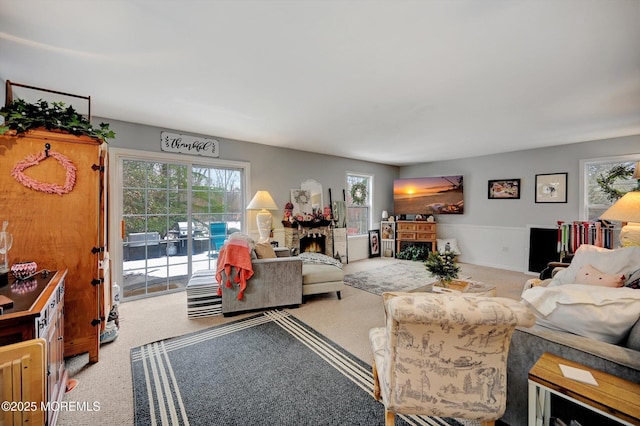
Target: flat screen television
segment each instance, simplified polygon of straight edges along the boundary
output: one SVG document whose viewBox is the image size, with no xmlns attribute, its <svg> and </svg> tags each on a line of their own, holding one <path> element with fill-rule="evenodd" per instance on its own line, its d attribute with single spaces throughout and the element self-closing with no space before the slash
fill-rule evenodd
<svg viewBox="0 0 640 426">
<path fill-rule="evenodd" d="M 395 179 L 393 188 L 394 194 L 394 214 L 397 215 L 463 214 L 464 210 L 463 189 L 463 175 L 455 175 L 453 176 L 426 177 Z"/>
</svg>

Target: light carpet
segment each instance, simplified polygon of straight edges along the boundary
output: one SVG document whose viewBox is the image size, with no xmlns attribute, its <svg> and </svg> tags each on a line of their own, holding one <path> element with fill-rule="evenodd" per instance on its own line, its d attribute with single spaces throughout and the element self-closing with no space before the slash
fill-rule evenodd
<svg viewBox="0 0 640 426">
<path fill-rule="evenodd" d="M 423 262 L 396 262 L 377 268 L 345 275 L 344 280 L 345 284 L 375 294 L 380 295 L 384 292 L 391 291 L 411 291 L 432 286 L 436 279 L 430 275 Z"/>
<path fill-rule="evenodd" d="M 370 366 L 355 357 L 287 312 L 274 310 L 191 334 L 147 344 L 131 350 L 136 425 L 342 425 L 384 425 L 384 406 L 373 398 L 373 380 Z M 395 425 L 462 425 L 457 420 L 398 415 Z"/>
</svg>

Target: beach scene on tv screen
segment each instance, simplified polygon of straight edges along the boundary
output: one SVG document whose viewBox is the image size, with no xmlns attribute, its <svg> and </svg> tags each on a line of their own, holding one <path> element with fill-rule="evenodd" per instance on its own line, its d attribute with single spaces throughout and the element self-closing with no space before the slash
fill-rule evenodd
<svg viewBox="0 0 640 426">
<path fill-rule="evenodd" d="M 457 214 L 462 214 L 464 210 L 463 191 L 463 176 L 459 175 L 452 176 L 428 177 L 394 179 L 394 214 L 399 215 Z"/>
</svg>

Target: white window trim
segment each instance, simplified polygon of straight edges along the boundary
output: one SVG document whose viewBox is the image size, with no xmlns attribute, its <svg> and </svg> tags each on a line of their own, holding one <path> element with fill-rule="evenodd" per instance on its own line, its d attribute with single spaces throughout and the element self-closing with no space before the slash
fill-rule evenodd
<svg viewBox="0 0 640 426">
<path fill-rule="evenodd" d="M 352 176 L 361 177 L 369 179 L 369 184 L 368 205 L 368 227 L 371 227 L 373 222 L 373 201 L 374 175 L 362 172 L 346 171 L 345 178 L 345 188 L 348 188 L 348 176 Z M 349 239 L 369 238 L 368 233 L 348 236 L 346 237 Z M 347 209 L 350 207 L 347 205 Z"/>
<path fill-rule="evenodd" d="M 619 163 L 628 162 L 636 162 L 640 161 L 640 153 L 634 153 L 636 154 L 631 154 L 615 156 L 594 158 L 588 159 L 583 159 L 579 161 L 580 172 L 579 176 L 579 185 L 580 189 L 579 194 L 579 205 L 580 207 L 579 220 L 587 220 L 588 216 L 588 206 L 587 202 L 588 196 L 587 179 L 588 181 L 587 172 L 587 165 L 590 164 L 604 163 L 621 162 Z"/>
<path fill-rule="evenodd" d="M 109 202 L 109 236 L 108 234 L 110 264 L 112 280 L 122 278 L 122 263 L 123 259 L 121 230 L 123 201 L 122 196 L 123 177 L 122 164 L 122 158 L 144 161 L 150 161 L 171 162 L 177 164 L 193 166 L 200 165 L 211 167 L 219 166 L 243 169 L 244 201 L 248 202 L 251 193 L 250 182 L 251 170 L 250 163 L 230 160 L 223 160 L 215 158 L 187 156 L 179 154 L 134 150 L 122 148 L 109 148 Z M 243 229 L 247 229 L 247 214 L 244 218 Z"/>
</svg>

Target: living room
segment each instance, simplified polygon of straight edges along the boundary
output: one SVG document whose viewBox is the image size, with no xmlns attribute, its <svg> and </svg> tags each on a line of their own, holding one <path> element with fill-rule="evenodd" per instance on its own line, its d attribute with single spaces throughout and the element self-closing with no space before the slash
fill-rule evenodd
<svg viewBox="0 0 640 426">
<path fill-rule="evenodd" d="M 274 240 L 282 242 L 284 205 L 291 200 L 291 190 L 310 178 L 322 185 L 327 205 L 330 189 L 334 200 L 342 199 L 348 173 L 371 176 L 371 215 L 368 229 L 379 229 L 383 211 L 394 216 L 393 180 L 413 177 L 464 175 L 464 215 L 436 215 L 438 238 L 456 239 L 461 252 L 457 260 L 463 265 L 485 267 L 517 288 L 536 275 L 529 273 L 530 228 L 555 229 L 558 221 L 585 220 L 585 170 L 590 161 L 640 163 L 640 104 L 638 100 L 637 73 L 623 76 L 614 69 L 638 70 L 638 49 L 626 49 L 639 32 L 620 16 L 638 16 L 639 10 L 632 1 L 615 2 L 620 8 L 606 25 L 594 18 L 603 6 L 595 1 L 583 14 L 566 12 L 580 10 L 581 3 L 569 1 L 548 16 L 570 16 L 549 32 L 556 35 L 559 27 L 577 25 L 580 29 L 557 44 L 562 46 L 568 39 L 589 39 L 578 22 L 582 17 L 614 38 L 579 56 L 592 57 L 570 70 L 565 62 L 555 65 L 550 56 L 525 62 L 530 66 L 544 63 L 543 70 L 531 71 L 546 76 L 537 80 L 542 86 L 528 86 L 530 76 L 522 67 L 514 71 L 510 59 L 472 69 L 476 75 L 464 84 L 455 81 L 444 89 L 437 86 L 447 80 L 452 69 L 494 56 L 489 48 L 476 57 L 468 50 L 467 57 L 438 74 L 424 91 L 420 102 L 412 100 L 432 62 L 420 63 L 423 76 L 400 88 L 397 80 L 376 92 L 375 85 L 359 93 L 376 94 L 362 101 L 361 117 L 339 98 L 323 99 L 322 92 L 343 92 L 347 89 L 332 82 L 324 84 L 320 75 L 313 75 L 321 89 L 308 92 L 296 85 L 299 63 L 260 57 L 251 66 L 241 65 L 226 70 L 227 88 L 216 85 L 212 93 L 203 88 L 213 82 L 192 83 L 189 75 L 147 85 L 134 71 L 139 67 L 152 74 L 146 67 L 162 58 L 180 58 L 177 68 L 199 68 L 200 49 L 194 57 L 180 57 L 179 48 L 167 56 L 149 51 L 139 62 L 120 62 L 125 60 L 109 49 L 128 51 L 124 46 L 110 46 L 104 57 L 78 47 L 60 48 L 64 42 L 44 46 L 53 31 L 40 35 L 35 27 L 43 24 L 41 15 L 26 26 L 29 14 L 41 14 L 36 3 L 16 7 L 1 0 L 0 23 L 16 35 L 0 34 L 0 82 L 10 80 L 67 92 L 91 94 L 93 123 L 106 122 L 116 136 L 108 141 L 112 200 L 117 199 L 121 177 L 112 172 L 121 159 L 196 159 L 210 165 L 246 165 L 245 205 L 258 190 L 268 190 L 279 209 L 274 211 Z M 86 366 L 86 360 L 68 360 L 78 386 L 65 396 L 65 401 L 100 401 L 102 413 L 61 412 L 59 424 L 132 424 L 130 349 L 151 341 L 211 328 L 234 320 L 220 317 L 186 320 L 184 292 L 120 304 L 122 332 L 116 341 L 101 348 L 101 362 Z M 350 288 L 337 300 L 334 295 L 318 296 L 290 313 L 370 364 L 367 329 L 383 325 L 384 313 L 381 297 Z M 81 61 L 66 68 L 52 58 L 82 58 L 76 48 L 102 65 L 114 59 L 123 70 L 131 70 L 131 79 L 143 91 L 106 107 L 106 92 L 116 89 L 106 76 L 90 79 L 91 68 Z M 289 107 L 290 137 L 284 127 L 279 128 L 278 114 L 270 115 L 280 101 L 280 86 L 257 88 L 249 68 L 269 77 L 276 62 L 284 63 L 279 72 L 300 92 L 293 100 L 301 105 L 308 99 L 320 99 L 302 114 L 290 98 L 282 98 Z M 161 146 L 161 133 L 213 138 L 219 142 L 217 158 L 196 157 L 190 154 L 165 153 Z M 567 66 L 553 88 L 578 78 L 581 69 L 593 79 L 568 94 L 558 96 L 555 103 L 525 96 L 554 80 L 554 70 Z M 566 174 L 566 202 L 537 203 L 536 177 L 547 174 Z M 350 272 L 368 268 L 384 259 L 369 259 L 369 240 L 366 234 L 348 238 Z M 517 199 L 493 199 L 487 195 L 488 182 L 496 179 L 519 179 L 520 189 Z M 120 228 L 122 211 L 109 204 L 109 240 L 121 243 Z M 255 213 L 247 211 L 241 229 L 257 237 Z M 623 44 L 611 34 L 616 25 L 625 44 L 605 59 L 607 43 Z M 350 5 L 346 26 L 358 27 L 358 6 Z M 106 9 L 104 14 L 116 23 L 131 10 Z M 252 107 L 243 111 L 233 96 L 250 98 L 256 92 Z M 486 75 L 508 67 L 501 86 Z M 601 79 L 620 83 L 593 91 L 586 89 Z M 587 72 L 589 62 L 603 66 L 597 79 Z M 537 39 L 528 39 L 525 50 L 535 57 Z M 122 262 L 122 248 L 113 248 L 112 262 Z M 522 2 L 536 17 L 547 16 L 528 2 Z M 495 21 L 477 18 L 476 32 Z M 406 96 L 401 113 L 391 107 L 400 100 L 395 97 Z M 295 130 L 306 125 L 315 131 L 302 137 Z M 177 91 L 154 98 L 164 85 Z M 42 11 L 66 15 L 78 23 L 72 11 Z M 479 92 L 481 86 L 491 86 L 495 96 Z M 490 13 L 460 2 L 462 9 L 470 8 L 479 14 Z M 279 34 L 283 45 L 290 45 L 289 33 Z M 241 47 L 251 46 L 255 38 L 242 39 Z M 515 71 L 525 77 L 512 80 L 507 74 Z M 153 119 L 151 110 L 160 107 L 164 112 Z M 374 22 L 385 29 L 384 13 Z M 128 74 L 117 67 L 108 69 L 113 74 Z M 450 112 L 441 123 L 440 107 Z M 314 61 L 312 68 L 323 69 L 322 61 Z M 180 112 L 178 108 L 188 103 L 193 109 Z M 223 99 L 208 105 L 202 98 Z M 519 24 L 508 24 L 504 36 Z M 530 55 L 524 54 L 512 60 L 517 63 Z M 500 2 L 489 1 L 491 7 L 501 8 Z M 313 13 L 301 22 L 313 23 Z M 338 51 L 340 39 L 330 39 Z M 357 93 L 345 92 L 345 97 L 357 98 Z M 369 58 L 373 62 L 379 60 L 374 51 Z M 511 99 L 502 98 L 503 92 L 511 92 Z M 105 47 L 108 42 L 87 41 Z M 269 137 L 256 137 L 262 129 Z M 538 41 L 548 47 L 555 42 Z M 322 116 L 329 109 L 336 115 Z M 518 112 L 520 101 L 527 107 Z M 441 92 L 450 92 L 450 101 Z"/>
</svg>

